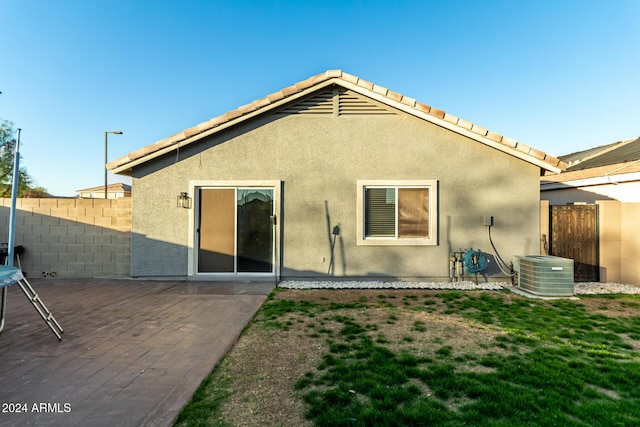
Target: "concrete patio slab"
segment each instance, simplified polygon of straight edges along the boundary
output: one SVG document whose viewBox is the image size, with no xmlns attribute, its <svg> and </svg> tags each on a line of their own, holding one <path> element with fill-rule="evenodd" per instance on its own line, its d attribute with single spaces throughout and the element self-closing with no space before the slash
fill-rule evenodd
<svg viewBox="0 0 640 427">
<path fill-rule="evenodd" d="M 59 342 L 16 285 L 9 288 L 5 329 L 0 335 L 0 426 L 169 426 L 206 376 L 233 345 L 243 329 L 253 317 L 274 287 L 273 283 L 250 282 L 240 283 L 77 279 L 69 280 L 33 279 L 30 283 L 65 331 Z"/>
</svg>

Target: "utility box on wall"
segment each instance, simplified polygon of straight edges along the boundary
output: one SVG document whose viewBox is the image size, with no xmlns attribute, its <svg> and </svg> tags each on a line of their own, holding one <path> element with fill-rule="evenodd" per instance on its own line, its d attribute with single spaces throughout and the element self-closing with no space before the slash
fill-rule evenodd
<svg viewBox="0 0 640 427">
<path fill-rule="evenodd" d="M 570 296 L 574 295 L 574 261 L 570 259 L 552 256 L 539 256 L 529 255 L 527 256 L 516 256 L 514 262 L 514 268 L 518 275 L 518 287 L 523 290 L 532 294 L 544 296 Z"/>
</svg>

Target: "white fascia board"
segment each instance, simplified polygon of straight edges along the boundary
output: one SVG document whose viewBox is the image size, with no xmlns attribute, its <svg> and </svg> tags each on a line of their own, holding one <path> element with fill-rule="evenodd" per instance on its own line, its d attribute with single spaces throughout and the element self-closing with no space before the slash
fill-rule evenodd
<svg viewBox="0 0 640 427">
<path fill-rule="evenodd" d="M 617 184 L 635 181 L 640 181 L 640 172 L 635 172 L 633 173 L 614 175 L 608 175 L 590 178 L 560 182 L 541 183 L 540 187 L 541 191 L 569 188 L 585 187 L 598 185 Z"/>
</svg>

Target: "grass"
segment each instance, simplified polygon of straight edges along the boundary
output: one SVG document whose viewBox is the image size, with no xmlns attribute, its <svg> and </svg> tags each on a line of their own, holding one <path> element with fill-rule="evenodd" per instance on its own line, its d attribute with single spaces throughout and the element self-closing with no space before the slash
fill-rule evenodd
<svg viewBox="0 0 640 427">
<path fill-rule="evenodd" d="M 331 301 L 331 291 L 326 291 L 321 299 L 303 296 L 295 300 L 286 299 L 289 291 L 276 290 L 248 329 L 257 334 L 269 334 L 286 338 L 295 332 L 321 350 L 317 364 L 294 379 L 289 394 L 304 402 L 304 418 L 315 426 L 414 426 L 418 425 L 539 426 L 624 426 L 640 425 L 640 298 L 632 296 L 585 297 L 578 301 L 565 300 L 547 301 L 527 299 L 503 292 L 427 292 L 423 295 L 386 292 L 353 301 Z M 231 425 L 219 409 L 239 387 L 222 363 L 205 381 L 176 421 L 177 425 Z M 448 328 L 433 330 L 444 322 Z"/>
<path fill-rule="evenodd" d="M 196 391 L 187 407 L 181 412 L 176 420 L 176 425 L 185 425 L 197 427 L 212 426 L 227 427 L 231 425 L 216 417 L 220 410 L 220 405 L 230 394 L 227 388 L 231 382 L 227 379 L 221 382 L 210 375 L 203 382 Z"/>
</svg>

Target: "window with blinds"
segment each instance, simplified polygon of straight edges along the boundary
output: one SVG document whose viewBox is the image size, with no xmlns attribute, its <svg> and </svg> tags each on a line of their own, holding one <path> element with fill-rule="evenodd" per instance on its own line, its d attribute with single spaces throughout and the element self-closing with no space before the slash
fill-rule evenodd
<svg viewBox="0 0 640 427">
<path fill-rule="evenodd" d="M 412 245 L 437 244 L 432 225 L 435 220 L 435 201 L 436 181 L 428 180 L 414 181 L 390 181 L 388 186 L 378 181 L 359 181 L 359 239 L 359 244 L 408 244 Z M 392 185 L 400 182 L 403 185 Z"/>
<path fill-rule="evenodd" d="M 365 188 L 365 237 L 374 238 L 428 238 L 429 229 L 428 224 L 429 189 L 425 188 Z"/>
<path fill-rule="evenodd" d="M 396 226 L 397 222 L 396 207 L 396 189 L 392 188 L 365 188 L 365 233 L 366 237 L 396 237 Z"/>
</svg>

